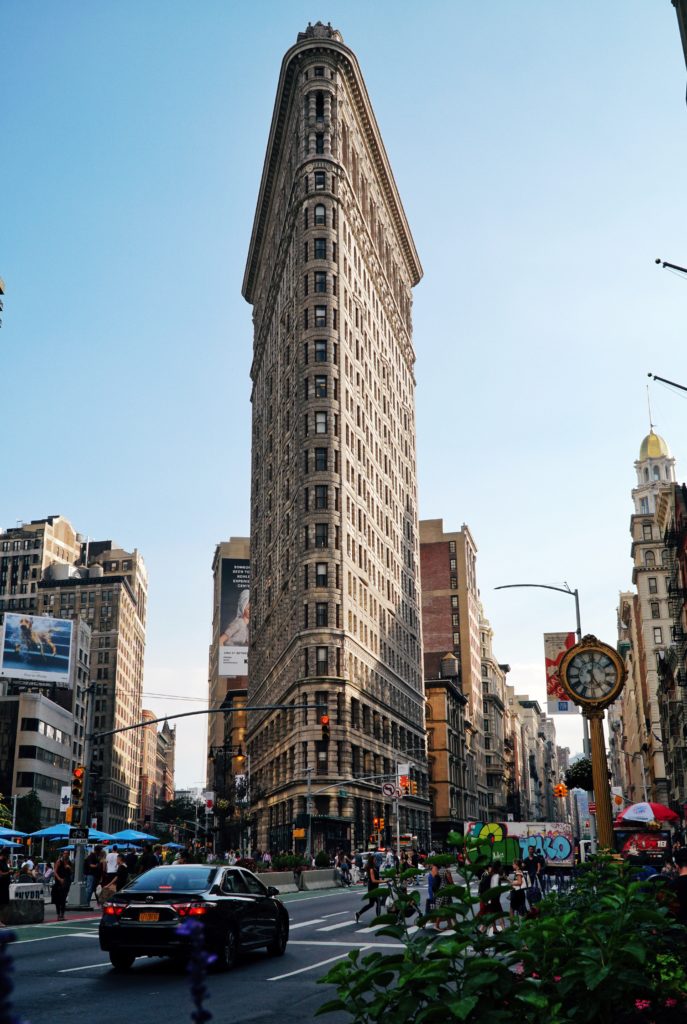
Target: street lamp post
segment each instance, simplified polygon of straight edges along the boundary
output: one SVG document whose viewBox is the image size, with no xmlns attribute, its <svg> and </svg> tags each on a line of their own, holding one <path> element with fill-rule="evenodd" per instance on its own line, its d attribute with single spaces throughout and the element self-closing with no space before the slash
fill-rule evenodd
<svg viewBox="0 0 687 1024">
<path fill-rule="evenodd" d="M 548 589 L 562 593 L 574 598 L 576 615 L 576 634 L 578 643 L 582 638 L 579 598 L 579 592 L 577 588 L 571 589 L 566 581 L 563 587 L 541 584 L 522 583 L 497 586 L 494 590 L 521 588 L 525 588 Z M 586 717 L 583 716 L 583 749 L 586 757 L 590 757 L 591 753 L 589 730 L 589 725 Z"/>
</svg>

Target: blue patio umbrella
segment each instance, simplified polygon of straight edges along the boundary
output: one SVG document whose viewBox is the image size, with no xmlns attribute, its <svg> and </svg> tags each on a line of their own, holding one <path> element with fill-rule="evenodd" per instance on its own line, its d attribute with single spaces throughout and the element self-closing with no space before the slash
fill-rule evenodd
<svg viewBox="0 0 687 1024">
<path fill-rule="evenodd" d="M 183 845 L 175 842 L 168 842 L 161 844 L 164 848 L 173 849 L 180 849 L 184 848 Z"/>
<path fill-rule="evenodd" d="M 13 842 L 3 838 L 0 838 L 0 848 L 20 848 L 24 844 Z"/>
<path fill-rule="evenodd" d="M 71 826 L 65 823 L 58 823 L 35 832 L 31 834 L 31 838 L 64 839 L 69 839 Z M 107 834 L 94 829 L 89 829 L 88 837 L 90 841 L 110 841 L 113 837 Z"/>
<path fill-rule="evenodd" d="M 120 842 L 159 841 L 159 837 L 142 832 L 130 829 L 126 829 L 114 834 L 110 837 L 113 841 Z"/>
<path fill-rule="evenodd" d="M 17 837 L 26 837 L 28 834 L 22 831 L 15 829 L 0 826 L 0 838 L 4 838 L 12 836 Z"/>
</svg>

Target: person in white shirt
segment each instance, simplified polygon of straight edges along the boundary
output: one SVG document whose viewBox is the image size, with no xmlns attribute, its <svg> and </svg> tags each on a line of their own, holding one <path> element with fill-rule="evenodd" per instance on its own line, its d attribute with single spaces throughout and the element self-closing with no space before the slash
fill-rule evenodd
<svg viewBox="0 0 687 1024">
<path fill-rule="evenodd" d="M 117 872 L 118 862 L 118 849 L 116 845 L 107 850 L 106 856 L 105 871 L 106 871 L 105 884 L 107 884 L 115 878 Z"/>
</svg>

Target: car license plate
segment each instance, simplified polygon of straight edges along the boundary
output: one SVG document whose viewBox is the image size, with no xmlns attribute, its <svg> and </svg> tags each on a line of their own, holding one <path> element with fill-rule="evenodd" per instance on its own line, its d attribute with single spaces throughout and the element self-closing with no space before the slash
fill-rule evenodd
<svg viewBox="0 0 687 1024">
<path fill-rule="evenodd" d="M 159 912 L 142 911 L 139 915 L 139 920 L 147 922 L 154 922 L 159 920 Z"/>
</svg>

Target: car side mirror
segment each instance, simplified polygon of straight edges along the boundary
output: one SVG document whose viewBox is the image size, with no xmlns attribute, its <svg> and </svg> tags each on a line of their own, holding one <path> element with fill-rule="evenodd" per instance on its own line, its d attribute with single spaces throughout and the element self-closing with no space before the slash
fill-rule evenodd
<svg viewBox="0 0 687 1024">
<path fill-rule="evenodd" d="M 267 891 L 268 896 L 278 896 L 280 891 L 279 890 L 279 889 L 274 886 L 269 885 L 271 886 L 268 886 Z"/>
<path fill-rule="evenodd" d="M 210 895 L 221 895 L 222 891 L 219 884 L 216 883 L 212 885 L 210 891 Z"/>
</svg>

